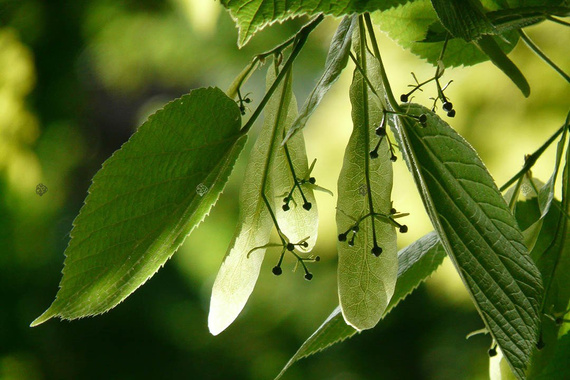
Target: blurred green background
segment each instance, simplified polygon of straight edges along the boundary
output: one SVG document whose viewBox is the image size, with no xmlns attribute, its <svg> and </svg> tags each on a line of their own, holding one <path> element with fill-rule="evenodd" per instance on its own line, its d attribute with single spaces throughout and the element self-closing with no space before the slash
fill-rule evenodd
<svg viewBox="0 0 570 380">
<path fill-rule="evenodd" d="M 234 230 L 238 213 L 237 196 L 248 153 L 243 154 L 220 201 L 212 213 L 166 266 L 126 301 L 103 316 L 70 322 L 52 320 L 32 330 L 28 325 L 49 306 L 56 293 L 72 222 L 86 195 L 91 178 L 109 156 L 124 143 L 146 117 L 164 103 L 197 87 L 214 85 L 225 89 L 254 54 L 267 50 L 294 33 L 305 20 L 294 20 L 259 33 L 242 51 L 236 48 L 237 32 L 229 15 L 213 0 L 92 0 L 75 2 L 60 0 L 0 0 L 0 380 L 81 379 L 272 379 L 302 343 L 336 306 L 335 198 L 318 194 L 321 223 L 317 253 L 324 260 L 310 268 L 316 276 L 310 283 L 288 270 L 278 278 L 269 273 L 278 257 L 269 252 L 259 283 L 241 317 L 219 337 L 209 335 L 206 323 L 211 286 Z M 466 334 L 483 326 L 452 267 L 448 263 L 374 329 L 293 366 L 284 379 L 485 379 L 490 338 L 478 336 L 465 341 Z M 523 164 L 523 154 L 533 152 L 564 120 L 570 97 L 569 86 L 522 45 L 511 55 L 530 81 L 533 94 L 527 99 L 489 62 L 472 68 L 448 70 L 443 79 L 453 81 L 447 92 L 458 112 L 452 123 L 479 151 L 500 185 Z M 351 77 L 351 66 L 329 93 L 305 131 L 310 159 L 319 158 L 314 173 L 320 185 L 335 191 L 343 153 L 351 128 L 348 89 Z M 295 92 L 301 103 L 319 76 L 331 36 L 338 21 L 330 19 L 316 30 L 295 68 Z M 431 229 L 406 169 L 397 162 L 394 207 L 411 215 L 405 219 L 411 232 L 400 237 L 402 247 Z M 413 70 L 421 81 L 433 75 L 434 69 L 383 37 L 379 40 L 395 93 L 406 92 Z M 570 33 L 562 27 L 543 25 L 529 29 L 530 36 L 568 72 Z M 264 73 L 261 69 L 244 88 L 256 102 L 263 96 Z M 546 180 L 553 166 L 551 149 L 532 173 Z M 429 105 L 436 90 L 431 87 L 414 100 Z M 39 197 L 34 190 L 40 182 L 46 185 L 49 192 Z"/>
</svg>

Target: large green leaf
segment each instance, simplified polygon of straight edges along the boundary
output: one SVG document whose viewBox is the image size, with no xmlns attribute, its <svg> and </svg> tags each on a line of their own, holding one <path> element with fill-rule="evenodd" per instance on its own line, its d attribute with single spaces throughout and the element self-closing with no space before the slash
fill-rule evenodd
<svg viewBox="0 0 570 380">
<path fill-rule="evenodd" d="M 235 20 L 239 30 L 238 44 L 240 47 L 246 44 L 249 40 L 256 32 L 277 21 L 281 22 L 290 18 L 303 15 L 315 15 L 319 13 L 323 13 L 327 15 L 342 16 L 357 13 L 370 12 L 388 9 L 397 5 L 409 1 L 407 0 L 342 0 L 338 1 L 304 0 L 294 0 L 290 1 L 278 0 L 221 0 L 222 5 L 229 9 L 231 16 Z"/>
<path fill-rule="evenodd" d="M 217 199 L 245 142 L 245 137 L 240 132 L 241 120 L 237 104 L 217 88 L 204 88 L 195 90 L 169 104 L 148 119 L 121 149 L 105 162 L 94 178 L 84 205 L 75 221 L 66 255 L 62 281 L 55 301 L 45 313 L 32 323 L 36 325 L 56 316 L 66 319 L 73 319 L 102 313 L 114 307 L 150 278 L 171 256 L 191 231 L 203 219 Z"/>
<path fill-rule="evenodd" d="M 396 8 L 381 12 L 376 12 L 372 15 L 375 23 L 393 39 L 397 41 L 401 46 L 431 63 L 437 65 L 442 49 L 447 30 L 443 28 L 433 7 L 430 0 L 416 0 Z M 473 44 L 459 38 L 452 38 L 448 43 L 443 59 L 445 67 L 470 66 L 488 60 L 487 56 Z M 512 32 L 503 34 L 504 41 L 499 41 L 500 48 L 507 53 L 513 49 L 518 40 L 518 34 Z M 437 42 L 423 42 L 433 34 L 443 35 L 443 39 L 437 38 Z"/>
<path fill-rule="evenodd" d="M 240 195 L 240 214 L 235 235 L 222 264 L 215 281 L 212 293 L 208 323 L 211 334 L 217 335 L 229 326 L 241 312 L 253 290 L 258 278 L 265 251 L 263 247 L 268 243 L 273 225 L 273 221 L 262 195 L 264 195 L 273 209 L 282 207 L 278 203 L 283 197 L 281 193 L 289 191 L 293 185 L 291 176 L 281 142 L 286 129 L 290 127 L 297 113 L 297 106 L 291 90 L 291 76 L 287 75 L 267 104 L 263 128 L 251 152 Z M 316 207 L 308 211 L 299 206 L 282 215 L 278 213 L 282 231 L 298 240 L 311 236 L 308 242 L 313 246 L 316 238 L 317 222 Z M 301 168 L 307 165 L 302 134 L 292 138 L 289 145 L 292 161 Z M 271 87 L 276 77 L 276 66 L 268 68 L 267 87 Z M 314 202 L 313 192 L 307 191 L 307 197 Z"/>
<path fill-rule="evenodd" d="M 518 378 L 522 378 L 531 353 L 538 339 L 540 323 L 540 309 L 542 298 L 542 283 L 540 273 L 531 259 L 523 242 L 523 237 L 511 212 L 481 160 L 471 146 L 448 125 L 436 115 L 423 106 L 412 104 L 407 107 L 408 116 L 395 116 L 395 127 L 400 146 L 412 173 L 429 216 L 446 251 L 455 265 L 489 331 L 501 349 Z M 428 118 L 424 127 L 416 120 L 421 114 Z"/>
<path fill-rule="evenodd" d="M 285 139 L 287 140 L 300 129 L 304 128 L 308 120 L 319 104 L 325 95 L 336 81 L 346 66 L 348 61 L 353 32 L 357 20 L 357 16 L 345 16 L 341 22 L 332 39 L 325 64 L 324 72 L 308 97 L 298 116 Z"/>
<path fill-rule="evenodd" d="M 431 232 L 398 252 L 398 281 L 392 298 L 382 317 L 386 316 L 393 308 L 439 267 L 445 256 L 445 252 L 435 232 Z M 357 330 L 345 323 L 339 305 L 325 321 L 303 344 L 282 370 L 278 377 L 282 376 L 289 367 L 299 360 L 319 352 L 336 343 L 342 342 L 356 334 Z"/>
<path fill-rule="evenodd" d="M 338 274 L 339 299 L 343 315 L 347 323 L 359 330 L 372 328 L 378 323 L 393 294 L 397 276 L 397 256 L 396 233 L 394 225 L 384 218 L 378 218 L 370 213 L 390 215 L 391 205 L 391 194 L 393 178 L 391 155 L 387 139 L 384 138 L 378 150 L 378 158 L 371 159 L 370 154 L 379 139 L 375 132 L 375 128 L 380 125 L 383 115 L 383 111 L 378 100 L 369 88 L 360 71 L 356 68 L 350 90 L 352 108 L 353 130 L 346 149 L 343 166 L 338 180 L 337 227 L 339 234 L 344 234 L 345 238 L 337 244 L 339 256 Z M 364 45 L 360 45 L 359 58 L 361 67 L 366 73 L 373 87 L 380 90 L 380 68 L 377 60 L 366 50 Z M 380 254 L 372 252 L 379 247 L 383 250 Z"/>
</svg>

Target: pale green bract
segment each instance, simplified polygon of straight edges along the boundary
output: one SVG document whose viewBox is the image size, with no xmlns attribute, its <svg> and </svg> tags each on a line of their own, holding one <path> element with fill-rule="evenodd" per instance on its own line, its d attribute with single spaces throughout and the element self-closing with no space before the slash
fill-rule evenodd
<svg viewBox="0 0 570 380">
<path fill-rule="evenodd" d="M 446 251 L 454 263 L 490 333 L 498 344 L 517 377 L 522 380 L 530 356 L 538 339 L 540 324 L 540 310 L 543 289 L 540 273 L 531 259 L 523 242 L 523 237 L 512 214 L 490 175 L 472 147 L 448 125 L 436 115 L 423 106 L 412 104 L 402 106 L 409 116 L 395 116 L 395 128 L 400 146 L 415 180 L 424 205 Z M 414 117 L 426 114 L 427 120 L 424 128 Z"/>
<path fill-rule="evenodd" d="M 305 102 L 296 120 L 285 138 L 285 142 L 295 133 L 299 130 L 304 128 L 308 120 L 318 106 L 325 95 L 336 81 L 346 66 L 348 61 L 352 37 L 357 20 L 357 16 L 346 16 L 340 23 L 332 39 L 325 64 L 325 69 L 319 80 Z"/>
<path fill-rule="evenodd" d="M 398 252 L 398 281 L 392 298 L 382 317 L 386 316 L 392 309 L 418 286 L 439 267 L 445 257 L 445 252 L 435 232 L 430 232 Z M 325 321 L 303 344 L 285 366 L 277 377 L 281 377 L 292 364 L 301 359 L 319 352 L 334 344 L 341 342 L 355 335 L 358 331 L 345 323 L 340 307 L 337 307 Z"/>
<path fill-rule="evenodd" d="M 151 277 L 171 256 L 182 243 L 187 235 L 202 221 L 218 198 L 246 139 L 240 132 L 241 120 L 238 105 L 217 88 L 201 88 L 171 102 L 150 117 L 127 142 L 104 163 L 102 169 L 95 175 L 84 205 L 74 223 L 70 242 L 65 252 L 66 257 L 60 289 L 54 302 L 32 325 L 37 325 L 53 317 L 72 319 L 103 313 L 117 305 Z"/>
<path fill-rule="evenodd" d="M 339 257 L 338 274 L 339 300 L 343 315 L 347 323 L 359 330 L 372 328 L 378 323 L 394 292 L 398 268 L 396 234 L 395 227 L 387 219 L 369 215 L 373 211 L 378 214 L 390 215 L 393 174 L 388 143 L 385 137 L 378 150 L 378 158 L 370 159 L 369 152 L 373 150 L 379 138 L 375 133 L 375 129 L 381 122 L 383 115 L 379 100 L 373 94 L 360 72 L 356 68 L 350 92 L 352 107 L 353 132 L 349 140 L 345 153 L 343 166 L 338 180 L 337 229 L 339 234 L 344 233 L 359 220 L 363 218 L 358 224 L 358 230 L 353 240 L 351 230 L 346 239 L 337 243 Z M 366 62 L 361 58 L 361 63 L 375 89 L 381 89 L 379 62 L 366 51 Z M 381 247 L 382 252 L 378 258 L 372 252 L 375 242 Z M 372 238 L 375 232 L 377 241 Z"/>
<path fill-rule="evenodd" d="M 311 211 L 304 210 L 298 188 L 293 195 L 296 204 L 291 204 L 291 209 L 285 213 L 281 208 L 283 199 L 293 187 L 293 177 L 289 168 L 285 151 L 281 144 L 285 131 L 291 126 L 297 114 L 297 105 L 291 89 L 291 76 L 287 75 L 267 104 L 263 128 L 251 153 L 240 195 L 240 214 L 236 233 L 216 278 L 212 292 L 208 322 L 210 332 L 215 335 L 226 329 L 237 317 L 247 302 L 257 281 L 266 249 L 262 247 L 268 244 L 273 224 L 270 213 L 263 199 L 264 194 L 275 213 L 279 226 L 290 242 L 295 243 L 307 237 L 308 250 L 312 249 L 316 241 L 318 225 L 317 209 L 313 193 L 307 186 L 301 185 L 308 201 L 312 203 Z M 291 160 L 298 175 L 308 175 L 308 166 L 302 134 L 296 134 L 287 145 Z M 267 88 L 271 86 L 277 76 L 273 66 L 268 69 Z"/>
</svg>

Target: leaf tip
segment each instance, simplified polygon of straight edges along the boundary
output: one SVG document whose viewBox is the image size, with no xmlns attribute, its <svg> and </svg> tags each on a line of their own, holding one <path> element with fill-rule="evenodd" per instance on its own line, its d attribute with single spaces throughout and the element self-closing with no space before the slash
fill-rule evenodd
<svg viewBox="0 0 570 380">
<path fill-rule="evenodd" d="M 47 321 L 56 316 L 56 313 L 51 310 L 52 308 L 50 307 L 30 324 L 30 327 L 35 327 Z"/>
</svg>

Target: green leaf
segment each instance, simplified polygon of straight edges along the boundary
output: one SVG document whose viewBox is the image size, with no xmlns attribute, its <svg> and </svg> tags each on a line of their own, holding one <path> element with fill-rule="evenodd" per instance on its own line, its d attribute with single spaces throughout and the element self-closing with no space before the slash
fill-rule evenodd
<svg viewBox="0 0 570 380">
<path fill-rule="evenodd" d="M 240 195 L 240 214 L 236 232 L 216 278 L 212 292 L 208 323 L 211 334 L 216 335 L 223 331 L 237 318 L 252 292 L 257 281 L 266 248 L 259 248 L 268 244 L 273 223 L 270 213 L 263 198 L 263 194 L 273 208 L 280 207 L 277 203 L 283 198 L 280 194 L 286 186 L 288 191 L 292 186 L 292 180 L 284 175 L 290 173 L 286 165 L 283 149 L 280 144 L 286 128 L 292 124 L 297 112 L 297 106 L 291 90 L 291 76 L 287 75 L 267 104 L 263 128 L 252 150 L 246 171 Z M 295 224 L 290 223 L 284 226 L 287 232 L 304 235 L 308 228 L 315 238 L 310 241 L 312 246 L 316 237 L 316 223 L 306 217 L 303 221 L 308 225 L 300 227 L 301 233 L 294 231 Z M 305 150 L 301 134 L 290 141 L 294 148 L 296 162 L 303 161 L 303 156 L 298 153 Z M 267 80 L 267 88 L 271 87 L 276 77 L 276 67 L 272 66 L 268 69 Z M 316 206 L 311 215 L 316 221 Z M 306 167 L 306 156 L 304 160 Z M 291 213 L 295 212 L 293 207 Z"/>
<path fill-rule="evenodd" d="M 345 234 L 346 239 L 337 243 L 339 256 L 338 273 L 339 298 L 344 318 L 348 324 L 359 330 L 372 328 L 378 323 L 392 296 L 397 278 L 397 256 L 396 233 L 394 226 L 385 218 L 378 218 L 370 213 L 390 215 L 393 175 L 390 149 L 385 137 L 378 150 L 378 157 L 373 160 L 369 155 L 379 138 L 375 133 L 375 127 L 379 125 L 383 117 L 383 110 L 358 69 L 356 68 L 350 90 L 352 107 L 353 131 L 346 149 L 343 166 L 338 180 L 337 227 L 339 234 Z M 380 68 L 377 60 L 362 47 L 359 57 L 366 56 L 366 60 L 359 58 L 360 64 L 374 87 L 380 89 Z M 376 244 L 383 250 L 378 258 L 372 251 Z M 358 226 L 358 232 L 353 232 L 352 226 Z"/>
<path fill-rule="evenodd" d="M 431 232 L 398 252 L 398 281 L 392 298 L 382 317 L 384 318 L 393 308 L 439 267 L 445 257 L 445 252 L 435 232 Z M 357 330 L 345 323 L 339 305 L 325 321 L 303 344 L 285 366 L 277 377 L 281 377 L 289 367 L 299 360 L 319 352 L 356 334 Z"/>
<path fill-rule="evenodd" d="M 265 27 L 277 21 L 282 22 L 290 18 L 305 15 L 314 15 L 321 13 L 338 17 L 348 15 L 355 13 L 372 12 L 378 10 L 384 10 L 406 2 L 409 0 L 346 0 L 334 1 L 306 0 L 293 0 L 289 1 L 277 0 L 221 0 L 221 4 L 229 10 L 239 29 L 238 46 L 243 47 L 254 34 Z"/>
<path fill-rule="evenodd" d="M 219 196 L 246 139 L 240 132 L 241 118 L 237 104 L 217 88 L 205 88 L 195 90 L 169 104 L 148 119 L 121 149 L 105 162 L 101 170 L 95 175 L 84 205 L 75 221 L 66 255 L 62 281 L 55 301 L 45 313 L 33 322 L 32 327 L 57 316 L 63 319 L 73 319 L 102 313 L 114 307 L 150 278 L 172 255 L 196 225 L 201 222 Z"/>
<path fill-rule="evenodd" d="M 395 126 L 401 149 L 407 160 L 426 209 L 445 249 L 455 265 L 473 300 L 487 328 L 505 355 L 509 364 L 518 378 L 522 378 L 531 353 L 537 341 L 540 324 L 540 308 L 542 297 L 542 285 L 540 273 L 532 261 L 523 242 L 523 237 L 512 214 L 490 175 L 472 147 L 448 125 L 436 115 L 423 106 L 413 104 L 403 106 L 408 109 L 408 116 L 395 116 Z M 418 117 L 427 115 L 427 125 L 424 129 L 412 116 Z"/>
<path fill-rule="evenodd" d="M 503 71 L 521 91 L 526 98 L 530 95 L 530 87 L 526 79 L 515 64 L 510 60 L 497 43 L 491 36 L 481 36 L 478 40 L 474 42 L 478 48 L 482 51 L 489 57 L 493 64 Z"/>
<path fill-rule="evenodd" d="M 551 202 L 556 207 L 551 207 L 546 215 L 540 236 L 531 254 L 535 260 L 542 274 L 545 288 L 545 298 L 543 310 L 551 318 L 543 318 L 543 339 L 545 346 L 543 350 L 534 353 L 528 373 L 532 379 L 540 374 L 539 378 L 548 378 L 543 371 L 548 364 L 554 362 L 558 349 L 558 338 L 560 327 L 550 319 L 565 318 L 570 300 L 570 173 L 570 149 L 566 149 L 566 163 L 563 174 L 562 189 L 562 200 L 560 204 L 555 200 Z"/>
<path fill-rule="evenodd" d="M 567 137 L 568 130 L 570 126 L 570 113 L 569 113 L 566 120 L 564 130 L 557 146 L 557 150 L 554 169 L 553 173 L 545 185 L 540 190 L 538 195 L 539 201 L 539 205 L 541 212 L 541 219 L 548 213 L 552 202 L 554 198 L 555 185 L 558 174 L 561 161 L 563 155 Z"/>
<path fill-rule="evenodd" d="M 433 6 L 439 19 L 443 25 L 449 32 L 452 36 L 464 39 L 467 42 L 477 39 L 484 34 L 494 34 L 495 30 L 494 27 L 487 18 L 483 10 L 479 0 L 464 0 L 460 1 L 438 0 L 430 0 Z"/>
<path fill-rule="evenodd" d="M 542 22 L 550 15 L 555 15 L 563 17 L 568 15 L 570 8 L 566 7 L 548 6 L 533 7 L 527 6 L 514 8 L 502 9 L 486 13 L 485 16 L 492 25 L 491 33 L 474 34 L 472 39 L 479 38 L 481 34 L 490 34 L 497 35 L 516 30 Z M 422 42 L 441 42 L 445 40 L 449 33 L 438 20 L 430 25 L 426 37 Z M 489 30 L 488 26 L 482 30 Z"/>
<path fill-rule="evenodd" d="M 434 65 L 437 65 L 447 32 L 440 23 L 436 13 L 429 0 L 416 0 L 396 8 L 381 12 L 377 12 L 372 15 L 375 23 L 393 39 L 403 47 Z M 443 64 L 447 67 L 470 66 L 490 59 L 473 44 L 459 38 L 449 40 L 443 59 Z M 518 39 L 518 33 L 508 33 L 503 36 L 505 40 L 499 42 L 502 49 L 508 53 L 514 48 Z M 438 42 L 422 42 L 434 34 L 444 38 L 437 37 Z"/>
<path fill-rule="evenodd" d="M 324 72 L 308 97 L 302 108 L 298 117 L 295 121 L 284 140 L 286 141 L 299 130 L 305 127 L 306 123 L 325 95 L 336 81 L 346 66 L 348 61 L 354 27 L 356 24 L 357 16 L 348 16 L 343 18 L 340 24 L 332 39 L 325 64 Z"/>
<path fill-rule="evenodd" d="M 558 338 L 556 349 L 553 358 L 540 374 L 532 379 L 541 380 L 565 380 L 570 378 L 570 333 L 565 333 L 559 340 Z"/>
</svg>

